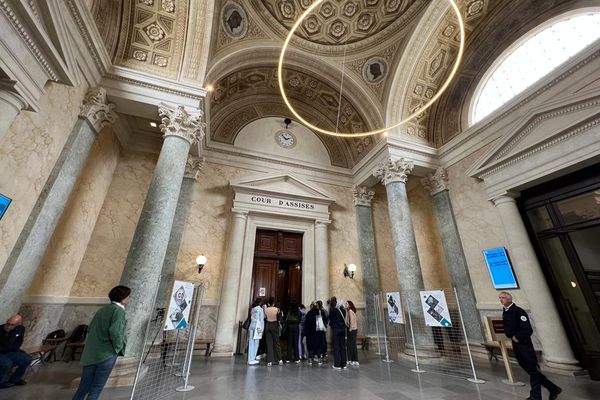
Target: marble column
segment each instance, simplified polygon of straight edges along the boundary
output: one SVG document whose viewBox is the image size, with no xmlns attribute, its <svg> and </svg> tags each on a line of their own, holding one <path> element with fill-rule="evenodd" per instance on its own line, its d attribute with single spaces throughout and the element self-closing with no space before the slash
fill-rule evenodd
<svg viewBox="0 0 600 400">
<path fill-rule="evenodd" d="M 404 307 L 409 310 L 414 324 L 420 326 L 423 319 L 419 291 L 424 290 L 424 286 L 422 274 L 406 189 L 406 181 L 414 166 L 412 162 L 402 158 L 395 160 L 389 159 L 377 166 L 373 173 L 386 187 L 389 214 L 394 246 L 398 279 L 401 293 L 404 297 Z M 433 347 L 433 338 L 429 333 L 416 333 L 415 341 L 419 346 Z"/>
<path fill-rule="evenodd" d="M 239 291 L 241 269 L 244 239 L 248 213 L 244 211 L 232 210 L 232 226 L 230 232 L 227 261 L 222 287 L 218 315 L 214 348 L 212 354 L 214 356 L 232 356 L 234 351 L 234 344 L 237 332 L 236 308 Z"/>
<path fill-rule="evenodd" d="M 315 221 L 315 288 L 316 300 L 322 300 L 324 304 L 329 297 L 330 290 L 329 287 L 330 278 L 329 273 L 329 256 L 328 233 L 328 226 L 331 221 Z"/>
<path fill-rule="evenodd" d="M 22 297 L 30 286 L 50 240 L 68 201 L 70 195 L 85 164 L 94 141 L 102 128 L 116 121 L 117 115 L 112 111 L 114 104 L 106 105 L 106 91 L 100 87 L 88 91 L 83 104 L 77 121 L 19 237 L 0 275 L 0 301 L 2 305 L 0 313 L 0 320 L 5 320 L 10 315 L 18 311 L 21 305 Z"/>
<path fill-rule="evenodd" d="M 156 299 L 156 307 L 167 307 L 168 300 L 167 299 L 171 292 L 176 273 L 177 259 L 186 222 L 190 206 L 194 185 L 197 181 L 199 174 L 204 162 L 203 158 L 193 156 L 189 154 L 186 166 L 176 210 L 162 269 L 160 283 Z M 195 260 L 190 260 L 190 265 L 194 265 Z M 199 247 L 198 251 L 203 251 Z"/>
<path fill-rule="evenodd" d="M 356 209 L 358 238 L 360 257 L 360 266 L 363 277 L 363 293 L 365 298 L 366 310 L 366 321 L 367 335 L 372 336 L 376 335 L 376 318 L 374 308 L 375 306 L 374 295 L 378 293 L 380 289 L 376 253 L 371 204 L 375 192 L 371 188 L 360 186 L 353 186 L 354 205 Z"/>
<path fill-rule="evenodd" d="M 6 132 L 20 111 L 28 107 L 27 101 L 13 90 L 16 83 L 17 82 L 6 79 L 0 79 L 0 145 Z"/>
<path fill-rule="evenodd" d="M 471 280 L 463 250 L 459 233 L 448 192 L 448 180 L 447 173 L 443 168 L 439 168 L 433 174 L 431 173 L 421 180 L 422 185 L 430 192 L 443 247 L 451 282 L 457 293 L 468 339 L 478 343 L 484 339 L 481 318 L 476 306 L 476 300 Z"/>
<path fill-rule="evenodd" d="M 521 287 L 526 294 L 530 308 L 533 325 L 542 346 L 543 358 L 547 366 L 565 371 L 574 371 L 579 370 L 578 363 L 574 356 L 552 296 L 536 256 L 515 200 L 517 193 L 507 193 L 492 199 L 500 215 L 505 232 L 510 257 Z"/>
<path fill-rule="evenodd" d="M 182 105 L 175 108 L 163 104 L 159 105 L 159 113 L 163 118 L 160 127 L 164 135 L 164 141 L 137 225 L 121 279 L 121 284 L 132 288 L 128 310 L 128 322 L 129 334 L 125 357 L 139 357 L 143 350 L 147 322 L 154 314 L 153 308 L 173 222 L 181 188 L 190 146 L 203 138 L 203 124 L 200 120 L 203 113 L 199 110 L 186 110 Z"/>
</svg>

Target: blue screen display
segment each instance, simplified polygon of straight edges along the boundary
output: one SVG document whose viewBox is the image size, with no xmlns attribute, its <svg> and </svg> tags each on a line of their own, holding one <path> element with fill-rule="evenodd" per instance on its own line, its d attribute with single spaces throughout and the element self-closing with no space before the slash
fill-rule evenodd
<svg viewBox="0 0 600 400">
<path fill-rule="evenodd" d="M 503 247 L 499 247 L 497 248 L 489 249 L 482 251 L 489 271 L 494 288 L 499 289 L 510 289 L 519 288 L 514 274 L 505 248 Z"/>
<path fill-rule="evenodd" d="M 6 210 L 10 204 L 12 200 L 9 198 L 1 194 L 0 195 L 0 218 L 1 220 Z"/>
</svg>

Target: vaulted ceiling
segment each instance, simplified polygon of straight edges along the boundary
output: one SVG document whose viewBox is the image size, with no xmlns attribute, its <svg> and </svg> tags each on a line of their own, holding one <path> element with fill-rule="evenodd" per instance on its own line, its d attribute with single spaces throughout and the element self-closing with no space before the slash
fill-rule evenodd
<svg viewBox="0 0 600 400">
<path fill-rule="evenodd" d="M 418 110 L 434 95 L 445 80 L 456 58 L 459 41 L 457 20 L 447 0 L 324 0 L 297 30 L 284 64 L 285 89 L 298 112 L 312 123 L 326 129 L 357 132 L 389 125 Z M 314 0 L 95 0 L 92 9 L 98 29 L 114 64 L 177 82 L 203 86 L 210 84 L 216 89 L 209 96 L 210 128 L 211 141 L 232 145 L 241 128 L 256 119 L 273 116 L 286 117 L 291 116 L 279 95 L 276 68 L 281 46 L 292 25 Z M 521 35 L 542 21 L 570 9 L 594 4 L 595 0 L 520 1 L 508 0 L 457 0 L 466 28 L 467 39 L 464 60 L 449 88 L 433 107 L 391 133 L 416 142 L 436 146 L 442 145 L 466 128 L 466 114 L 475 86 L 496 57 Z M 354 167 L 383 136 L 352 139 L 345 139 L 315 133 L 327 148 L 333 166 Z"/>
</svg>

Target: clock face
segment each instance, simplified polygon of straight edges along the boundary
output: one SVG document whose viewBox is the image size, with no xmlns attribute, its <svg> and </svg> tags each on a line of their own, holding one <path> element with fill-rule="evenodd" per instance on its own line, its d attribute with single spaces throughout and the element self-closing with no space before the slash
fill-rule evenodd
<svg viewBox="0 0 600 400">
<path fill-rule="evenodd" d="M 278 145 L 284 148 L 291 148 L 295 146 L 296 142 L 296 138 L 290 131 L 286 130 L 281 130 L 281 131 L 276 132 L 275 139 Z"/>
</svg>

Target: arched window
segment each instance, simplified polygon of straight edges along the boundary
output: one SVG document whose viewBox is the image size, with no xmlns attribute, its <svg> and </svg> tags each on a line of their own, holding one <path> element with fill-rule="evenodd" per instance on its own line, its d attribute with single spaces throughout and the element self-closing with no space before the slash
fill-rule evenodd
<svg viewBox="0 0 600 400">
<path fill-rule="evenodd" d="M 496 110 L 596 40 L 600 38 L 600 9 L 583 9 L 578 12 L 565 14 L 546 22 L 526 34 L 502 54 L 486 74 L 478 86 L 472 102 L 469 117 L 469 125 L 475 124 Z"/>
</svg>

